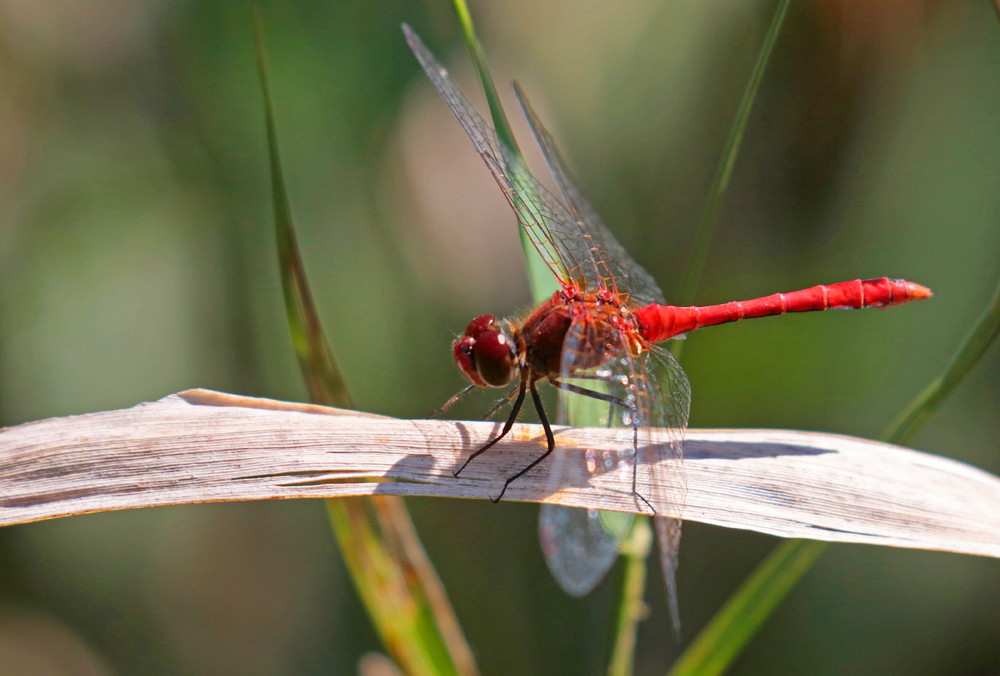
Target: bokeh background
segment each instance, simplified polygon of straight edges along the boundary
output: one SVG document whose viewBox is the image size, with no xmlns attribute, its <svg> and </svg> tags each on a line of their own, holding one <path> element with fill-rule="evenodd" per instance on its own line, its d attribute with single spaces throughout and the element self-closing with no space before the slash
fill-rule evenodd
<svg viewBox="0 0 1000 676">
<path fill-rule="evenodd" d="M 194 386 L 294 400 L 306 398 L 285 326 L 274 245 L 261 103 L 253 58 L 249 3 L 220 0 L 1 0 L 0 28 L 0 425 L 130 405 Z M 683 358 L 695 393 L 690 425 L 806 428 L 874 437 L 945 364 L 990 296 L 1000 274 L 1000 23 L 989 0 L 798 0 L 792 7 L 754 110 L 718 227 L 698 301 L 713 303 L 860 277 L 904 276 L 934 289 L 933 300 L 888 311 L 805 315 L 723 327 L 690 336 Z M 447 0 L 277 0 L 264 3 L 279 140 L 307 271 L 342 370 L 360 409 L 398 416 L 423 417 L 464 384 L 450 360 L 449 341 L 475 314 L 520 312 L 530 302 L 513 217 L 461 129 L 424 79 L 399 30 L 401 20 L 413 25 L 478 102 L 478 91 Z M 380 648 L 336 551 L 321 502 L 302 501 L 195 506 L 85 516 L 0 530 L 0 670 L 5 674 L 355 675 L 361 655 Z M 773 0 L 497 0 L 471 3 L 497 81 L 518 77 L 559 139 L 584 190 L 628 249 L 675 297 L 711 176 L 774 7 Z M 734 674 L 996 674 L 1000 669 L 1000 563 L 984 558 L 866 546 L 834 546 L 782 607 L 735 665 Z M 601 674 L 606 667 L 615 576 L 584 601 L 566 598 L 548 574 L 536 540 L 536 505 L 409 500 L 423 540 L 443 579 L 484 674 Z M 659 572 L 650 574 L 651 618 L 642 625 L 636 673 L 661 675 L 724 599 L 778 541 L 768 536 L 687 523 L 681 555 L 682 643 L 670 641 Z M 1000 350 L 994 347 L 913 444 L 1000 474 Z M 476 418 L 489 401 L 484 397 L 455 408 L 456 416 Z"/>
</svg>

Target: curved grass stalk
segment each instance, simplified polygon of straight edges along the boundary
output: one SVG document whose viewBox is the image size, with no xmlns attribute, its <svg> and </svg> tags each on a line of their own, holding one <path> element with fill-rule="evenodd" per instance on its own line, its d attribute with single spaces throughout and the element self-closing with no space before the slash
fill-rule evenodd
<svg viewBox="0 0 1000 676">
<path fill-rule="evenodd" d="M 825 542 L 791 539 L 778 546 L 755 570 L 710 621 L 670 671 L 668 676 L 708 676 L 723 673 L 773 611 L 829 545 Z M 905 445 L 920 429 L 978 361 L 1000 333 L 1000 282 L 988 305 L 942 374 L 917 395 L 880 436 L 886 442 Z M 994 0 L 994 4 L 1000 19 L 1000 0 Z"/>
<path fill-rule="evenodd" d="M 687 267 L 684 284 L 677 304 L 681 306 L 695 305 L 697 291 L 703 272 L 718 215 L 743 138 L 751 111 L 769 59 L 781 30 L 791 0 L 779 0 L 778 4 L 744 93 L 710 186 L 707 202 L 699 220 L 692 254 Z M 675 340 L 670 345 L 671 352 L 679 359 L 685 342 Z"/>
<path fill-rule="evenodd" d="M 669 672 L 669 676 L 710 676 L 724 672 L 773 611 L 829 545 L 825 542 L 791 539 L 781 544 L 757 567 L 702 630 Z M 1000 284 L 986 309 L 941 375 L 929 384 L 882 433 L 881 438 L 890 443 L 903 444 L 914 435 L 971 369 L 1000 333 Z M 713 182 L 709 205 L 700 225 L 694 257 L 688 275 L 691 285 L 685 287 L 684 304 L 692 304 L 715 218 L 713 199 L 717 182 L 723 192 L 728 181 L 728 170 L 723 171 L 720 166 L 716 178 L 725 174 L 724 179 Z M 675 340 L 674 354 L 679 355 L 682 344 Z M 1000 0 L 993 1 L 1000 18 Z M 709 234 L 703 236 L 701 226 L 706 224 Z M 781 0 L 778 11 L 788 4 L 787 0 Z M 735 130 L 730 132 L 730 142 L 736 137 Z M 738 148 L 741 129 L 734 145 Z"/>
<path fill-rule="evenodd" d="M 679 301 L 679 305 L 693 305 L 703 272 L 718 215 L 742 141 L 754 102 L 789 7 L 791 0 L 780 0 L 765 37 L 730 131 L 710 187 L 708 200 L 698 223 L 693 251 L 687 267 L 684 285 Z M 637 624 L 641 617 L 637 610 L 643 603 L 645 579 L 630 585 L 627 578 L 620 602 L 618 633 L 608 676 L 631 676 Z M 638 555 L 634 545 L 622 551 L 632 552 L 625 555 L 627 572 L 638 566 L 634 560 Z M 669 348 L 676 358 L 680 358 L 685 341 L 673 341 Z M 641 525 L 650 530 L 648 519 L 639 519 L 631 534 L 641 539 Z M 643 556 L 648 556 L 648 546 Z M 644 561 L 641 570 L 646 571 Z"/>
<path fill-rule="evenodd" d="M 420 542 L 403 500 L 395 495 L 325 500 L 333 529 L 353 582 L 381 639 L 398 666 L 409 676 L 478 676 L 477 668 L 443 587 Z M 264 102 L 279 260 L 287 317 L 294 348 L 312 402 L 353 409 L 352 401 L 322 329 L 307 282 L 295 238 L 287 193 L 280 165 L 267 76 L 260 8 L 254 7 L 255 48 Z"/>
<path fill-rule="evenodd" d="M 644 598 L 647 569 L 647 560 L 652 549 L 653 539 L 653 530 L 648 516 L 640 515 L 634 519 L 632 527 L 626 540 L 622 543 L 621 552 L 625 568 L 615 633 L 615 639 L 608 671 L 608 676 L 630 676 L 633 672 L 638 624 L 648 615 L 648 608 L 645 603 Z"/>
<path fill-rule="evenodd" d="M 465 0 L 452 0 L 460 23 L 464 42 L 479 75 L 484 90 L 495 132 L 500 140 L 514 152 L 522 169 L 527 167 L 502 106 L 500 98 L 487 65 L 484 52 L 475 32 L 474 26 Z M 518 231 L 526 265 L 533 302 L 540 303 L 552 295 L 558 288 L 558 283 L 528 237 L 524 229 L 519 227 Z M 526 199 L 524 204 L 533 204 L 534 200 Z"/>
<path fill-rule="evenodd" d="M 741 585 L 710 621 L 669 672 L 669 676 L 715 676 L 724 672 L 770 615 L 830 544 L 825 542 L 796 539 L 789 539 L 778 546 Z M 987 307 L 943 373 L 913 400 L 895 421 L 879 437 L 888 443 L 903 444 L 913 436 L 971 369 L 1000 333 L 1000 284 Z"/>
<path fill-rule="evenodd" d="M 781 544 L 764 560 L 716 614 L 670 671 L 670 676 L 707 676 L 723 673 L 759 628 L 829 545 L 825 542 L 793 539 Z M 717 216 L 762 74 L 788 8 L 789 0 L 781 0 L 745 94 L 712 183 L 709 199 L 700 221 L 694 249 L 681 298 L 681 305 L 693 304 Z M 994 298 L 943 374 L 927 386 L 880 436 L 885 442 L 905 444 L 930 417 L 982 355 L 1000 331 L 1000 285 Z M 678 357 L 684 344 L 676 340 L 672 351 Z"/>
<path fill-rule="evenodd" d="M 957 385 L 993 342 L 1000 331 L 1000 283 L 989 304 L 941 376 L 932 381 L 899 415 L 884 432 L 883 439 L 902 445 L 907 443 Z"/>
</svg>

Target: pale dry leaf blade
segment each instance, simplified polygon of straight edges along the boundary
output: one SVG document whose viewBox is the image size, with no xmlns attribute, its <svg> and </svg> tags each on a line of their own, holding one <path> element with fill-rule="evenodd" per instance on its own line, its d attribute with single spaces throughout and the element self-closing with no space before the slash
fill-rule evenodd
<svg viewBox="0 0 1000 676">
<path fill-rule="evenodd" d="M 386 494 L 487 498 L 493 483 L 542 449 L 545 440 L 538 425 L 516 425 L 510 437 L 456 479 L 450 474 L 460 457 L 482 444 L 495 432 L 495 424 L 481 422 L 402 420 L 204 391 L 190 391 L 127 409 L 38 421 L 0 431 L 0 526 L 90 512 L 200 502 Z M 883 443 L 831 434 L 778 430 L 689 430 L 685 445 L 687 490 L 684 519 L 782 536 L 943 550 L 1000 557 L 1000 478 L 960 462 Z M 629 473 L 609 472 L 594 476 L 589 484 L 553 491 L 548 485 L 549 464 L 544 464 L 510 486 L 509 499 L 634 512 Z M 557 442 L 564 453 L 583 453 L 587 447 L 617 453 L 622 443 L 616 430 L 557 428 Z M 372 477 L 388 477 L 393 484 L 359 480 Z M 660 514 L 673 515 L 670 505 L 655 505 Z M 638 486 L 645 495 L 656 495 L 648 486 Z"/>
</svg>

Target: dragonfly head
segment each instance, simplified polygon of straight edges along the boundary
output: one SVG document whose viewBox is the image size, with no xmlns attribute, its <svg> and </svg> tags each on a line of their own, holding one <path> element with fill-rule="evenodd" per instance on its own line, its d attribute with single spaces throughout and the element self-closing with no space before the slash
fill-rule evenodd
<svg viewBox="0 0 1000 676">
<path fill-rule="evenodd" d="M 476 385 L 490 387 L 504 387 L 512 380 L 515 372 L 516 358 L 513 341 L 493 315 L 483 315 L 470 322 L 464 334 L 457 339 L 453 345 L 453 352 L 456 362 L 464 374 Z"/>
</svg>

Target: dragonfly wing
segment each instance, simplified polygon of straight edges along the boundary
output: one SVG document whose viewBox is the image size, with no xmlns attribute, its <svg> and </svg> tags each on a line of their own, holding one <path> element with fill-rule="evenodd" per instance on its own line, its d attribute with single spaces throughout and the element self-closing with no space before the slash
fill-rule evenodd
<svg viewBox="0 0 1000 676">
<path fill-rule="evenodd" d="M 541 544 L 549 569 L 561 587 L 572 596 L 585 596 L 601 581 L 616 560 L 622 540 L 631 525 L 632 515 L 546 504 L 541 507 L 539 526 Z M 583 355 L 601 345 L 600 336 L 604 331 L 594 322 L 585 317 L 575 320 L 567 333 L 562 352 L 563 372 L 559 380 L 572 384 L 583 383 L 583 387 L 604 394 L 610 389 L 607 383 L 583 373 L 576 377 Z M 588 450 L 583 458 L 565 454 L 557 447 L 548 485 L 553 492 L 568 486 L 585 486 L 596 472 L 612 470 L 621 458 Z M 558 424 L 567 424 L 571 420 L 580 425 L 611 425 L 615 417 L 612 405 L 606 401 L 562 390 L 559 397 Z"/>
<path fill-rule="evenodd" d="M 448 73 L 408 25 L 402 25 L 408 43 L 433 85 L 464 128 L 498 184 L 515 213 L 521 226 L 550 269 L 563 284 L 573 283 L 586 289 L 590 280 L 586 273 L 593 267 L 589 257 L 584 255 L 564 238 L 556 235 L 575 227 L 575 219 L 567 208 L 532 176 L 515 153 L 500 140 L 454 83 Z"/>
<path fill-rule="evenodd" d="M 686 491 L 682 461 L 682 444 L 690 409 L 690 387 L 685 374 L 671 354 L 591 312 L 581 314 L 571 326 L 563 345 L 560 381 L 563 386 L 559 419 L 583 409 L 586 424 L 597 424 L 620 428 L 632 443 L 616 454 L 597 457 L 592 454 L 574 460 L 564 456 L 567 469 L 562 469 L 561 480 L 574 479 L 573 470 L 584 477 L 603 471 L 623 471 L 631 474 L 633 497 L 638 510 L 656 514 L 655 522 L 672 621 L 679 629 L 679 617 L 675 579 L 681 528 L 681 517 Z M 608 518 L 592 512 L 587 516 L 604 528 L 603 540 L 617 544 L 625 532 L 608 527 Z M 610 563 L 600 557 L 597 547 L 593 547 L 593 573 L 603 575 Z M 566 545 L 560 556 L 569 558 L 570 538 L 568 532 L 562 539 Z M 580 515 L 567 523 L 581 523 L 584 517 Z M 576 390 L 566 391 L 567 384 Z"/>
<path fill-rule="evenodd" d="M 658 515 L 654 520 L 672 623 L 675 632 L 679 634 L 680 626 L 676 577 L 682 520 L 681 516 L 686 496 L 686 486 L 683 468 L 683 441 L 690 409 L 690 385 L 681 367 L 670 352 L 653 344 L 645 343 L 643 353 L 637 357 L 644 386 L 642 422 L 648 426 L 650 438 L 644 452 L 640 446 L 639 467 L 647 466 L 653 503 L 666 505 L 671 513 Z"/>
<path fill-rule="evenodd" d="M 582 597 L 588 594 L 603 578 L 614 563 L 619 553 L 621 538 L 611 535 L 605 523 L 604 512 L 549 504 L 543 504 L 540 511 L 539 532 L 543 552 L 552 575 L 567 594 L 574 597 Z"/>
<path fill-rule="evenodd" d="M 537 141 L 574 219 L 573 226 L 569 231 L 555 230 L 554 235 L 565 246 L 573 249 L 577 258 L 589 260 L 594 268 L 599 271 L 599 287 L 627 293 L 640 305 L 652 303 L 665 304 L 662 292 L 651 275 L 630 257 L 575 186 L 552 136 L 544 126 L 532 107 L 519 83 L 514 82 L 514 90 Z"/>
</svg>

